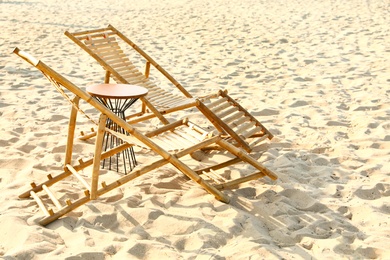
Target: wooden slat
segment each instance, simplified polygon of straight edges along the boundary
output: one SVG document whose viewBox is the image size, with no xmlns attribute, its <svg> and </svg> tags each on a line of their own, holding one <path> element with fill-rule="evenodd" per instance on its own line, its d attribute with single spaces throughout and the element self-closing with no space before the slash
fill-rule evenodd
<svg viewBox="0 0 390 260">
<path fill-rule="evenodd" d="M 90 185 L 86 182 L 84 178 L 79 174 L 78 173 L 72 166 L 68 164 L 67 166 L 66 164 L 66 167 L 80 182 L 84 185 L 86 189 L 90 191 L 91 189 Z"/>
<path fill-rule="evenodd" d="M 112 44 L 108 45 L 103 45 L 97 46 L 99 45 L 94 45 L 86 46 L 92 51 L 100 56 L 111 55 L 120 54 L 124 53 L 122 52 L 119 46 Z"/>
<path fill-rule="evenodd" d="M 130 74 L 132 79 L 135 80 L 141 81 L 146 78 L 145 77 L 145 76 L 135 68 L 129 68 L 125 66 L 120 66 L 114 65 L 113 68 L 115 68 L 119 74 L 120 73 L 124 75 L 121 76 L 128 78 L 127 74 Z"/>
<path fill-rule="evenodd" d="M 114 45 L 116 44 L 118 45 L 117 41 L 115 37 L 116 36 L 112 36 L 112 37 L 107 38 L 99 37 L 101 38 L 95 37 L 97 38 L 91 38 L 91 40 L 85 40 L 84 43 L 85 45 L 94 46 L 110 45 Z"/>
<path fill-rule="evenodd" d="M 232 114 L 237 111 L 239 111 L 237 107 L 231 106 L 233 107 L 226 107 L 228 108 L 222 111 L 219 111 L 217 114 L 221 119 L 227 116 Z"/>
<path fill-rule="evenodd" d="M 135 72 L 140 73 L 138 74 L 143 75 L 134 64 L 130 62 L 124 58 L 116 57 L 112 57 L 109 59 L 107 59 L 107 62 L 112 68 L 117 69 L 126 68 L 134 73 Z M 125 77 L 125 75 L 121 75 L 124 77 Z"/>
<path fill-rule="evenodd" d="M 171 107 L 175 107 L 184 102 L 187 102 L 188 98 L 183 98 L 178 96 L 174 96 L 174 95 L 168 100 L 166 100 L 158 104 L 161 106 Z"/>
<path fill-rule="evenodd" d="M 52 212 L 53 211 L 51 211 L 47 209 L 42 201 L 37 194 L 33 191 L 31 191 L 30 194 L 33 199 L 34 197 L 34 199 L 37 203 L 40 208 L 46 216 L 50 216 Z"/>
<path fill-rule="evenodd" d="M 220 104 L 219 106 L 215 107 L 212 109 L 211 110 L 212 112 L 217 113 L 219 112 L 217 111 L 220 111 L 230 106 L 230 103 L 226 102 L 227 103 Z"/>
<path fill-rule="evenodd" d="M 177 148 L 174 150 L 180 150 L 185 148 L 188 147 L 188 143 L 191 141 L 182 138 L 182 137 L 178 135 L 173 132 L 168 132 L 161 135 L 161 138 L 166 139 L 164 149 L 168 150 L 172 150 L 172 148 Z"/>
<path fill-rule="evenodd" d="M 81 40 L 87 39 L 87 37 L 91 37 L 93 38 L 98 37 L 102 37 L 102 33 L 106 33 L 110 35 L 114 34 L 112 31 L 112 30 L 105 28 L 99 28 L 101 29 L 97 29 L 85 31 L 72 33 L 73 36 L 78 39 Z M 68 32 L 64 33 L 66 34 L 66 35 L 71 33 Z"/>
<path fill-rule="evenodd" d="M 46 185 L 43 185 L 42 187 L 48 195 L 52 201 L 53 203 L 57 208 L 57 209 L 61 209 L 62 207 L 62 206 L 58 200 L 51 191 Z"/>
<path fill-rule="evenodd" d="M 154 141 L 158 142 L 161 147 L 166 150 L 174 151 L 178 151 L 184 148 L 182 143 L 179 142 L 174 138 L 165 134 L 162 135 L 158 136 L 157 136 L 153 138 L 153 142 Z"/>
<path fill-rule="evenodd" d="M 268 134 L 263 135 L 265 136 L 253 138 L 253 142 L 250 142 L 249 145 L 252 149 L 256 146 L 263 141 L 268 138 Z"/>
<path fill-rule="evenodd" d="M 120 67 L 121 66 L 126 66 L 130 68 L 137 68 L 129 61 L 128 61 L 127 57 L 123 57 L 116 55 L 100 55 L 101 57 L 105 59 L 106 62 L 112 66 Z"/>
<path fill-rule="evenodd" d="M 164 132 L 170 131 L 184 124 L 185 120 L 179 120 L 175 122 L 164 126 L 152 131 L 148 132 L 145 136 L 150 137 L 156 136 Z"/>
<path fill-rule="evenodd" d="M 261 131 L 262 131 L 263 128 L 259 126 L 258 126 L 253 129 L 249 131 L 244 132 L 241 134 L 247 138 Z"/>
<path fill-rule="evenodd" d="M 223 123 L 224 121 L 227 125 L 228 124 L 233 121 L 245 115 L 246 114 L 242 111 L 238 111 L 238 112 L 230 116 L 231 117 L 224 118 Z"/>
<path fill-rule="evenodd" d="M 148 99 L 150 102 L 154 102 L 158 103 L 160 102 L 164 102 L 164 100 L 169 99 L 174 96 L 173 95 L 173 94 L 165 92 L 166 93 L 162 92 L 163 93 L 166 95 L 160 94 L 157 96 L 152 97 L 148 97 Z"/>
<path fill-rule="evenodd" d="M 89 35 L 93 36 L 93 34 L 100 35 L 102 34 L 101 33 L 106 32 L 110 34 L 111 34 L 115 33 L 109 28 L 98 28 L 100 29 L 95 29 L 79 32 L 72 33 L 73 36 L 80 36 L 78 37 L 85 35 L 85 36 Z M 96 33 L 100 33 L 100 34 L 98 34 Z"/>
<path fill-rule="evenodd" d="M 119 46 L 111 45 L 103 45 L 99 46 L 88 46 L 90 47 L 89 49 L 101 57 L 112 56 L 123 57 L 124 53 L 123 52 L 120 48 Z"/>
<path fill-rule="evenodd" d="M 251 122 L 251 118 L 244 116 L 243 116 L 237 120 L 235 120 L 229 123 L 228 126 L 232 128 L 234 128 L 238 127 L 242 124 L 249 122 Z M 226 123 L 228 123 L 225 120 L 223 121 Z"/>
<path fill-rule="evenodd" d="M 221 98 L 217 99 L 218 100 L 212 102 L 209 104 L 205 104 L 210 110 L 215 107 L 227 101 L 227 98 Z"/>
<path fill-rule="evenodd" d="M 245 131 L 249 131 L 247 130 L 253 128 L 254 125 L 255 127 L 255 122 L 248 122 L 250 123 L 242 124 L 234 131 L 238 134 L 240 134 L 244 132 Z"/>
<path fill-rule="evenodd" d="M 204 138 L 198 138 L 200 137 L 192 134 L 191 135 L 192 131 L 187 131 L 187 132 L 180 129 L 176 129 L 178 130 L 175 130 L 175 133 L 183 139 L 184 139 L 184 143 L 188 144 L 187 145 L 199 143 L 197 142 L 204 140 Z"/>
</svg>

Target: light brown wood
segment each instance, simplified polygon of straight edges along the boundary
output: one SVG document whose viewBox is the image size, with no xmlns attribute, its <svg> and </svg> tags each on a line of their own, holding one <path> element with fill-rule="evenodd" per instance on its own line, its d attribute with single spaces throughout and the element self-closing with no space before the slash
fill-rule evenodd
<svg viewBox="0 0 390 260">
<path fill-rule="evenodd" d="M 234 113 L 234 112 L 239 111 L 237 107 L 232 106 L 228 106 L 227 109 L 225 109 L 216 113 L 218 117 L 223 118 Z"/>
<path fill-rule="evenodd" d="M 71 164 L 72 156 L 73 144 L 75 136 L 75 131 L 77 116 L 77 109 L 73 106 L 72 105 L 71 110 L 70 118 L 68 126 L 68 132 L 66 149 L 65 154 L 65 160 L 64 165 L 69 164 Z M 73 100 L 74 104 L 77 106 L 79 105 L 79 101 L 80 99 L 77 95 Z"/>
<path fill-rule="evenodd" d="M 98 198 L 97 191 L 99 178 L 100 168 L 101 155 L 102 151 L 104 135 L 105 131 L 107 116 L 103 114 L 101 114 L 99 119 L 99 123 L 97 133 L 97 137 L 95 141 L 95 149 L 93 163 L 92 175 L 91 186 L 91 192 L 90 197 L 91 195 L 91 200 L 94 200 Z"/>
<path fill-rule="evenodd" d="M 268 138 L 268 135 L 266 134 L 262 136 L 257 138 L 254 138 L 252 142 L 249 143 L 249 145 L 252 149 L 253 148 L 263 141 Z"/>
<path fill-rule="evenodd" d="M 66 167 L 80 182 L 87 190 L 91 190 L 91 187 L 90 186 L 83 177 L 79 174 L 78 173 L 72 166 L 68 164 L 67 166 L 66 164 Z"/>
<path fill-rule="evenodd" d="M 30 194 L 32 198 L 36 201 L 39 207 L 43 212 L 46 216 L 50 216 L 51 215 L 49 210 L 47 209 L 42 201 L 37 194 L 33 191 L 31 191 Z"/>
<path fill-rule="evenodd" d="M 49 196 L 53 203 L 57 208 L 57 209 L 61 209 L 62 207 L 62 206 L 58 200 L 51 191 L 46 185 L 41 186 L 43 187 L 43 191 L 44 189 L 48 195 Z"/>
</svg>

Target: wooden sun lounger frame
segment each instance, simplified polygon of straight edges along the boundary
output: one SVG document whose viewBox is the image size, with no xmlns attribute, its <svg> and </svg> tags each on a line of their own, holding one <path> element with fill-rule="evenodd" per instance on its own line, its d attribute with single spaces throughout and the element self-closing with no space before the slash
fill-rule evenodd
<svg viewBox="0 0 390 260">
<path fill-rule="evenodd" d="M 192 180 L 200 185 L 217 199 L 227 204 L 230 198 L 219 190 L 233 187 L 244 182 L 266 176 L 276 181 L 277 175 L 270 170 L 263 166 L 243 150 L 234 146 L 225 140 L 220 135 L 214 136 L 209 136 L 200 142 L 174 153 L 169 152 L 158 145 L 152 140 L 156 135 L 173 133 L 179 127 L 189 127 L 188 121 L 184 120 L 167 125 L 144 135 L 124 120 L 120 118 L 90 95 L 53 70 L 45 64 L 15 47 L 14 53 L 22 58 L 42 72 L 56 88 L 72 105 L 68 130 L 68 136 L 65 154 L 64 171 L 56 176 L 47 175 L 48 180 L 40 184 L 31 183 L 31 189 L 18 196 L 22 198 L 33 197 L 46 216 L 39 221 L 40 225 L 46 225 L 82 205 L 144 174 L 167 164 L 172 165 Z M 121 127 L 133 137 L 163 158 L 141 167 L 137 167 L 130 174 L 123 176 L 109 184 L 102 182 L 100 189 L 98 185 L 100 168 L 100 161 L 121 151 L 135 144 L 131 143 L 125 143 L 106 152 L 102 153 L 103 133 L 110 130 L 106 128 L 106 118 L 109 118 Z M 99 119 L 94 157 L 86 161 L 80 160 L 77 165 L 72 164 L 73 143 L 78 112 L 84 112 L 78 107 L 81 99 L 101 112 Z M 194 171 L 181 161 L 181 157 L 215 144 L 221 147 L 238 158 L 226 163 Z M 207 181 L 200 177 L 200 173 L 215 170 L 240 161 L 244 161 L 252 166 L 258 171 L 253 174 L 213 186 Z M 75 176 L 85 187 L 84 196 L 74 201 L 66 200 L 66 205 L 62 206 L 48 187 L 71 175 Z M 58 209 L 55 213 L 52 209 L 46 207 L 43 202 L 36 193 L 44 190 Z M 91 184 L 87 183 L 77 172 L 91 165 L 93 166 Z M 72 100 L 63 90 L 62 86 L 75 95 Z"/>
</svg>

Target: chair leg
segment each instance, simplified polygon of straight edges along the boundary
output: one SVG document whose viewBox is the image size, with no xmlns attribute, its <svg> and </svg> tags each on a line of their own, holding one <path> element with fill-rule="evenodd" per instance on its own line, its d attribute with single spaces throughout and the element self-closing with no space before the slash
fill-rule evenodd
<svg viewBox="0 0 390 260">
<path fill-rule="evenodd" d="M 68 126 L 68 136 L 65 154 L 65 161 L 64 165 L 71 164 L 73 147 L 75 132 L 76 123 L 77 115 L 78 110 L 73 106 L 72 106 L 70 118 Z M 78 106 L 80 98 L 81 97 L 76 96 L 73 101 L 74 102 L 76 106 Z"/>
<path fill-rule="evenodd" d="M 90 195 L 92 200 L 96 199 L 98 197 L 97 192 L 98 183 L 100 168 L 101 157 L 103 142 L 104 135 L 107 116 L 103 114 L 101 114 L 99 120 L 99 124 L 97 133 L 97 137 L 95 143 L 95 152 L 93 162 L 92 180 L 91 185 L 91 191 Z"/>
</svg>

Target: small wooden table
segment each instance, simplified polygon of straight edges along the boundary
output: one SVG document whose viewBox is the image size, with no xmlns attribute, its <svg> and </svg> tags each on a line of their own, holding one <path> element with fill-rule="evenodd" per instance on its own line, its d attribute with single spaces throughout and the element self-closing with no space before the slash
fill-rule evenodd
<svg viewBox="0 0 390 260">
<path fill-rule="evenodd" d="M 124 84 L 99 84 L 97 85 L 92 85 L 87 87 L 87 92 L 93 96 L 118 116 L 125 120 L 125 111 L 129 108 L 141 97 L 147 95 L 148 91 L 146 88 L 134 85 Z M 126 163 L 126 159 L 128 159 L 130 170 L 131 171 L 137 164 L 133 147 L 122 151 L 125 174 L 127 174 Z M 116 137 L 105 132 L 103 142 L 104 150 L 111 149 L 119 145 L 123 144 L 123 140 Z M 106 124 L 107 127 L 122 134 L 127 134 L 123 129 L 108 118 Z M 119 168 L 119 160 L 120 154 L 116 154 L 115 159 L 117 172 Z M 111 170 L 112 158 L 113 156 L 109 158 L 109 170 Z M 105 164 L 105 160 L 103 160 L 103 169 Z"/>
</svg>

